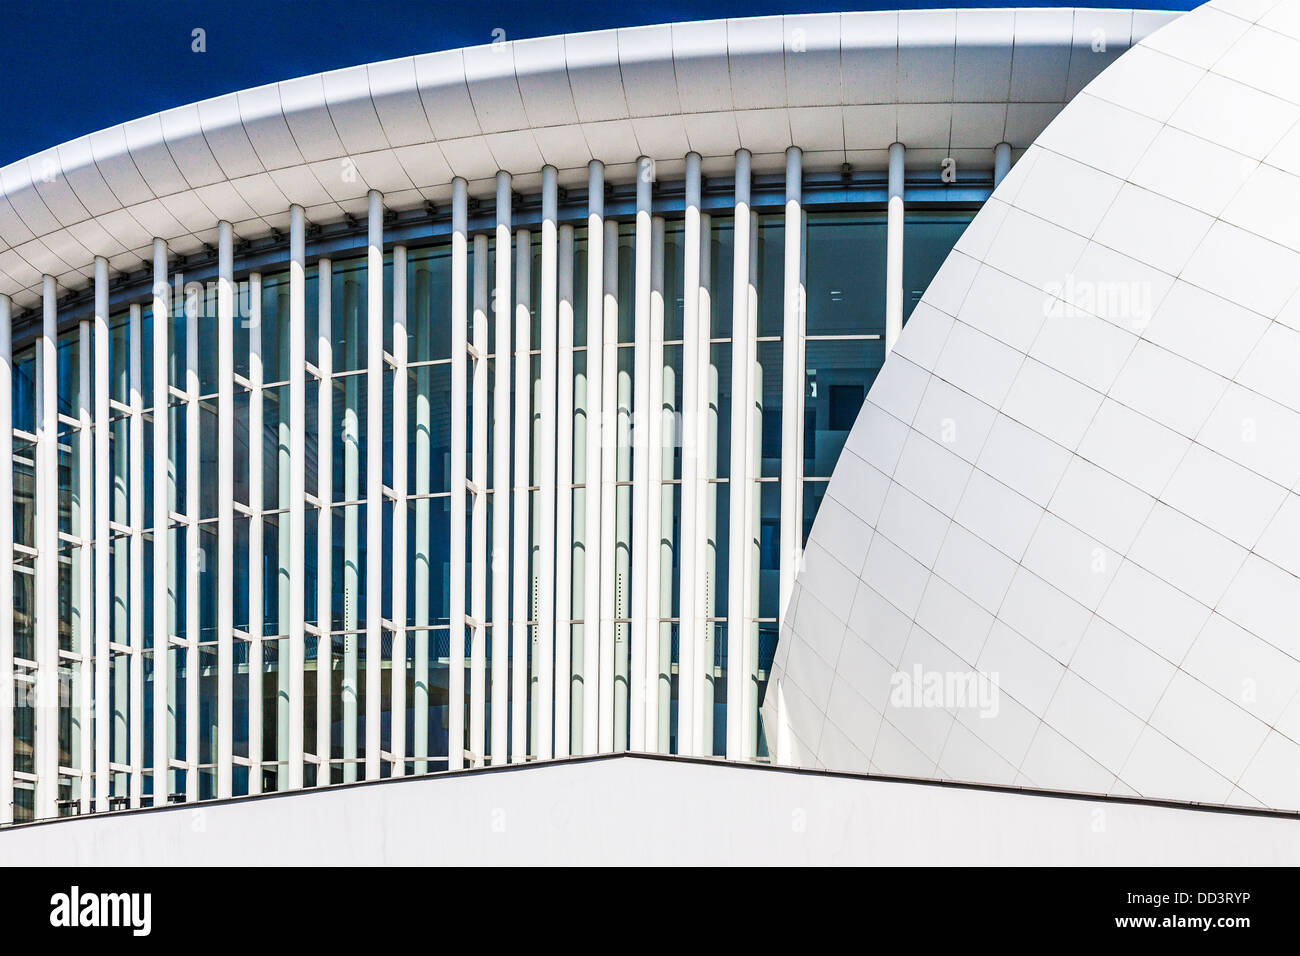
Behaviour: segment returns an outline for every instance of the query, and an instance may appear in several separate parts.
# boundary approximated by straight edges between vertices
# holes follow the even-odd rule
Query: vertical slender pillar
[[[727,758],[743,759],[744,648],[748,617],[745,601],[746,587],[744,556],[747,550],[750,413],[752,398],[750,387],[753,361],[752,340],[749,324],[750,250],[750,153],[743,149],[736,153],[733,283],[731,346],[732,359],[730,436],[729,509],[727,664]]]
[[[392,440],[392,472],[391,576],[390,583],[392,638],[390,681],[390,749],[392,756],[392,777],[405,775],[406,764],[407,603],[408,560],[407,523],[407,400],[409,383],[407,313],[407,248],[401,244],[393,247],[392,359],[393,375],[391,416]],[[454,657],[454,647],[448,657]],[[456,564],[453,552],[452,567]]]
[[[889,151],[889,190],[888,194],[885,334],[886,356],[892,351],[903,326],[904,189],[904,162],[905,150],[902,143],[893,143]]]
[[[218,697],[217,720],[217,798],[226,798],[232,795],[233,719],[233,605],[228,596],[233,595],[234,557],[233,501],[234,495],[234,337],[233,232],[230,222],[219,222],[218,245],[217,349],[218,359],[218,476],[217,637]]]
[[[671,478],[672,421],[664,422],[665,377],[664,354],[664,254],[665,224],[662,217],[653,217],[651,225],[650,309],[649,322],[648,401],[639,426],[647,432],[637,452],[646,459],[646,485],[642,491],[647,503],[644,547],[638,546],[637,551],[644,554],[646,563],[643,587],[646,594],[644,664],[644,737],[641,748],[649,752],[660,752],[668,742],[666,733],[661,734],[661,692],[667,687],[668,669],[661,660],[661,618],[671,599],[671,537],[667,549],[667,574],[664,573],[664,535],[663,531],[665,448],[668,452],[666,468]],[[671,486],[667,486],[669,493],[667,504],[669,516],[672,508]],[[668,598],[662,591],[666,585]],[[664,709],[668,698],[664,695]]]
[[[537,706],[534,718],[537,759],[550,759],[553,754],[553,715],[556,623],[554,618],[556,567],[556,478],[557,426],[556,412],[558,270],[558,188],[556,167],[548,165],[543,168],[540,300],[540,352],[539,375],[540,403],[540,439],[537,450],[538,485],[537,608],[535,627],[536,638]]]
[[[144,533],[145,517],[144,482],[144,403],[142,378],[143,350],[142,307],[136,302],[130,306],[128,375],[129,381],[129,516],[130,528],[129,551],[129,641],[131,650],[129,684],[129,746],[130,766],[129,803],[132,808],[141,807],[143,793],[144,743]]]
[[[169,331],[171,320],[166,243],[156,237],[153,242],[153,334],[152,351],[153,373],[153,522],[154,534],[152,598],[154,607],[153,646],[153,789],[155,806],[166,805],[170,791],[170,724],[175,715],[168,705],[173,688],[170,678],[170,635],[175,632],[174,595],[169,595],[169,574],[170,516],[175,504],[175,463],[172,457],[169,433]]]
[[[262,348],[261,314],[262,291],[260,274],[252,273],[249,277],[249,314],[247,318],[249,358],[248,365],[248,507],[249,511],[247,584],[248,602],[248,677],[247,754],[249,762],[248,793],[262,793],[263,733],[263,683],[265,664],[263,637],[265,633],[265,592],[263,511],[265,507],[263,480],[263,438],[264,422],[263,389],[264,374]],[[281,603],[275,634],[281,633],[280,626],[288,609]],[[282,673],[289,663],[277,654],[277,674]],[[282,526],[278,529],[285,538],[290,529]],[[277,496],[274,503],[277,508],[280,503]]]
[[[637,162],[637,192],[634,249],[633,442],[632,547],[630,635],[629,750],[646,750],[646,651],[651,599],[647,592],[650,559],[649,520],[651,490],[649,477],[651,400],[650,334],[652,234],[651,209],[654,169],[652,160],[643,156]]]
[[[276,488],[262,490],[263,509],[268,494],[274,494],[277,505],[287,510],[278,520],[275,555],[277,614],[276,667],[275,709],[276,737],[275,762],[276,790],[283,791],[290,788],[293,712],[302,710],[301,681],[296,685],[300,696],[294,697],[295,661],[292,646],[294,592],[292,569],[294,565],[292,506],[294,462],[291,454],[293,443],[292,427],[293,409],[287,406],[291,400],[291,386],[283,390],[275,436]],[[291,338],[291,296],[288,284],[277,283],[274,290],[277,337],[286,342],[290,358],[293,349]],[[256,294],[252,306],[253,328],[261,329],[263,299],[260,276],[253,274],[249,278],[250,290]],[[262,406],[265,396],[260,380],[250,396],[250,434],[256,434],[251,427],[253,410],[258,412],[258,429],[263,428]],[[263,562],[270,563],[260,539],[265,524],[255,512],[250,529],[250,556],[256,530],[265,557],[259,560],[259,572]],[[258,332],[250,336],[250,345],[261,336]],[[253,611],[250,607],[250,630],[253,622]],[[292,379],[292,368],[283,373]],[[250,488],[254,479],[250,474]],[[297,604],[302,605],[302,594]]]
[[[36,546],[35,609],[36,678],[34,687],[36,711],[34,767],[37,777],[35,791],[35,817],[42,820],[57,815],[58,733],[58,582],[57,317],[57,285],[51,276],[43,277],[43,324],[38,346],[38,399],[35,498],[35,542]],[[96,707],[103,717],[97,728],[108,727],[107,637],[102,650],[96,645]],[[107,733],[101,746],[96,745],[95,766],[98,805],[107,808]],[[106,311],[106,260],[96,259],[96,274],[98,278],[101,262],[104,273],[104,303]],[[101,588],[95,588],[97,620]],[[96,284],[96,307],[100,305],[99,284]],[[107,612],[107,591],[104,587],[105,616]],[[108,565],[105,561],[103,578],[106,582]],[[104,672],[102,682],[97,671],[102,668]],[[12,747],[12,740],[6,740],[5,747]]]
[[[462,769],[464,762],[465,720],[465,622],[466,514],[467,356],[468,303],[467,286],[467,182],[458,176],[453,182],[452,222],[451,311],[451,395],[450,514],[448,705],[448,770]],[[417,725],[427,726],[427,712],[416,705],[415,716]],[[416,681],[428,681],[427,671],[417,671]],[[427,635],[421,634],[417,641],[427,646]],[[474,565],[477,573],[482,565]]]
[[[371,189],[368,193],[367,294],[367,510],[366,533],[366,692],[365,779],[372,780],[381,777],[382,651],[383,533],[383,439],[384,354],[383,317],[383,206],[381,193]]]
[[[751,208],[749,249],[750,261],[747,295],[748,349],[749,355],[746,410],[747,453],[744,480],[744,512],[742,565],[745,588],[743,599],[744,626],[742,647],[744,664],[742,712],[742,759],[753,760],[757,752],[758,699],[757,695],[758,645],[757,604],[760,562],[759,488],[758,479],[761,472],[762,399],[763,394],[762,369],[757,360],[759,237],[757,212]]]
[[[318,523],[317,528],[317,620],[318,633],[316,670],[316,755],[318,762],[317,786],[331,783],[332,725],[333,591],[332,570],[333,431],[332,336],[332,262],[326,258],[318,260],[318,372],[317,471]]]
[[[80,812],[88,813],[92,811],[94,746],[93,707],[94,675],[93,539],[94,535],[93,514],[94,475],[93,382],[92,351],[93,327],[90,319],[78,322],[79,367],[78,372],[79,403],[78,414],[78,518],[77,533],[80,539],[78,574],[79,619],[82,627],[78,643],[81,689],[79,699],[82,716],[80,731],[81,781]],[[39,614],[42,595],[38,593],[37,606]]]
[[[431,531],[433,508],[442,502],[430,498],[433,470],[431,389],[420,385],[426,371],[407,376],[409,401],[414,404],[414,420],[409,440],[413,444],[414,459],[412,465],[415,498],[411,506],[414,528],[410,565],[414,632],[412,696],[412,740],[413,772],[418,775],[428,773],[430,749],[431,646],[438,635],[430,630],[431,612],[433,545]],[[465,434],[452,427],[451,452],[449,580],[450,606],[448,616],[448,757],[450,769],[460,769],[463,759],[463,659],[458,677],[454,660],[464,652],[464,467],[462,462],[457,483],[457,446],[463,463]],[[459,274],[461,309],[453,308],[450,324],[452,387],[451,394],[452,422],[464,427],[465,410],[464,385],[465,338],[463,305],[464,263],[452,271],[453,303],[457,299],[456,283]],[[409,298],[412,335],[417,342],[430,343],[434,335],[435,320],[430,300],[430,271],[427,261],[416,260]],[[451,690],[458,678],[462,689],[459,698]],[[453,229],[453,262],[456,258],[456,233]],[[462,728],[458,739],[452,727]],[[411,396],[408,384],[417,385]],[[453,636],[461,634],[459,646]],[[457,201],[453,197],[453,219]]]
[[[340,578],[336,585],[340,598],[342,640],[340,696],[342,719],[343,782],[350,783],[365,775],[366,769],[360,756],[367,740],[360,737],[362,719],[361,638],[365,637],[368,620],[361,613],[362,571],[361,507],[351,504],[341,507],[342,540]],[[369,384],[369,356],[361,354],[360,329],[364,327],[369,331],[368,309],[359,300],[359,284],[354,270],[342,270],[339,332],[343,341],[343,372],[352,372],[360,368],[365,369],[365,377],[350,373],[339,376],[343,411],[339,424],[342,464],[341,471],[342,485],[337,498],[345,503],[366,499],[369,489],[361,484],[361,437],[363,429],[369,432],[369,424],[361,421],[362,382]],[[365,515],[373,515],[380,505],[368,505]]]
[[[12,601],[13,593],[13,508],[8,504],[0,508],[0,825],[13,822],[14,716],[14,650]],[[13,424],[12,391],[12,303],[9,296],[0,294],[0,503],[9,503],[13,500],[12,432]]]
[[[993,177],[994,189],[998,186],[1010,170],[1011,162],[1011,145],[1005,141],[995,146],[994,155],[994,172]]]
[[[553,756],[566,758],[571,752],[571,719],[573,684],[572,635],[573,490],[574,398],[573,312],[574,230],[570,224],[558,229],[558,246],[556,340],[555,459],[554,556],[542,551],[543,561],[554,560],[554,717]],[[543,536],[547,530],[543,520]]]
[[[290,233],[288,355],[289,367],[289,532],[288,678],[289,698],[287,787],[291,790],[303,787],[305,718],[306,520],[306,341],[305,214],[302,206],[290,205]]]
[[[796,522],[802,479],[802,450],[798,443],[798,428],[803,416],[803,371],[800,359],[800,349],[803,336],[802,313],[803,290],[801,273],[802,253],[802,226],[801,197],[802,153],[798,147],[790,147],[786,153],[786,192],[784,230],[784,281],[782,359],[782,414],[780,511],[779,602],[778,623],[784,619],[801,550],[801,534]]]
[[[201,543],[200,524],[200,485],[201,479],[199,341],[200,314],[205,302],[203,287],[196,282],[185,288],[186,340],[186,526],[186,554],[185,577],[186,610],[185,705],[186,722],[185,731],[185,799],[191,802],[198,799],[200,688],[200,643],[202,636],[199,593],[201,572],[208,555]]]
[[[489,571],[487,533],[488,503],[488,269],[489,246],[487,235],[479,234],[474,237],[473,268],[473,316],[472,343],[474,358],[472,389],[473,422],[471,478],[475,491],[472,503],[471,526],[471,560],[474,571],[471,578],[471,616],[473,620],[473,632],[471,637],[469,748],[474,766],[483,766],[486,750],[486,688],[487,588]]]
[[[110,770],[110,633],[112,607],[110,549],[111,480],[109,380],[110,368],[110,335],[108,311],[108,266],[106,258],[96,257],[94,267],[94,524],[95,534],[94,598],[95,616],[95,746],[96,810],[103,811],[109,808]],[[46,390],[44,416],[57,463],[56,437],[57,431],[57,389],[52,398]],[[57,365],[56,349],[47,352],[45,373],[54,379]]]
[[[602,409],[604,345],[604,165],[593,159],[588,170],[586,372],[585,394],[586,412],[585,459],[584,590],[583,626],[584,642],[583,679],[583,754],[595,754],[599,750],[601,611],[602,492],[601,488],[605,433],[604,413]]]
[[[696,567],[699,586],[695,601],[697,636],[692,679],[697,682],[696,701],[696,720],[693,730],[695,755],[714,755],[713,722],[715,706],[714,668],[716,624],[712,619],[716,605],[717,541],[717,484],[714,480],[717,476],[718,432],[718,375],[712,359],[711,215],[702,213],[700,217],[700,268],[698,329],[699,373],[698,395],[700,406],[699,441],[699,488],[696,512]]]
[[[514,454],[513,511],[512,617],[511,762],[523,762],[528,754],[529,692],[529,623],[531,616],[528,583],[528,572],[531,530],[529,504],[531,481],[530,433],[532,426],[530,407],[531,379],[531,238],[528,230],[521,229],[517,231],[514,345],[515,399],[513,436]]]
[[[600,625],[599,748],[602,753],[613,752],[619,741],[618,725],[625,729],[625,715],[618,712],[616,682],[624,656],[617,648],[615,619],[626,599],[617,588],[618,555],[617,498],[618,464],[629,448],[623,447],[618,427],[618,404],[622,383],[618,368],[618,222],[607,220],[604,224],[603,287],[602,291],[603,355],[602,391],[600,395],[600,413],[602,421],[600,552]]]
[[[692,151],[686,156],[683,250],[682,440],[679,535],[681,550],[678,569],[679,618],[678,629],[678,720],[677,753],[686,756],[696,755],[694,727],[699,703],[700,681],[695,669],[696,644],[701,638],[696,608],[697,536],[702,533],[698,520],[701,431],[703,420],[700,383],[700,252],[701,156]]]
[[[505,762],[509,742],[508,719],[510,624],[510,465],[511,319],[513,292],[510,282],[512,250],[511,233],[511,178],[509,173],[499,170],[496,181],[495,289],[493,303],[495,339],[493,414],[492,602],[491,721],[491,762],[497,764]]]

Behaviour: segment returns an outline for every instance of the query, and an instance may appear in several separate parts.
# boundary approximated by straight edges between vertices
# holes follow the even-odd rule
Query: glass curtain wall
[[[489,609],[494,576],[474,559],[467,517],[466,555],[451,555],[451,432],[464,428],[467,477],[478,440],[493,458],[492,429],[476,435],[472,373],[467,379],[464,422],[453,420],[451,341],[452,257],[447,241],[408,249],[403,261],[405,357],[395,359],[393,253],[384,256],[383,389],[374,393],[368,369],[368,270],[364,256],[308,266],[306,278],[305,461],[291,461],[289,272],[278,268],[238,280],[235,297],[233,590],[218,593],[218,396],[216,283],[188,285],[174,303],[166,332],[167,408],[154,408],[153,317],[148,301],[109,316],[108,352],[109,534],[108,661],[94,657],[94,333],[90,320],[61,333],[58,344],[59,813],[91,809],[96,667],[108,668],[109,800],[120,807],[136,789],[146,804],[216,796],[218,740],[218,610],[232,608],[233,790],[238,794],[287,788],[291,709],[303,707],[306,785],[363,779],[367,751],[367,662],[379,661],[381,775],[390,775],[395,729],[401,728],[403,774],[446,769],[451,747],[469,748],[474,627],[484,629],[486,673],[496,653],[525,671],[530,707],[519,708],[530,756],[536,749],[538,567],[542,561],[537,451],[541,442],[540,231],[532,230],[528,353],[499,355],[488,303],[487,396],[499,374],[515,375],[515,357],[528,362],[531,460],[526,470],[527,608],[512,608],[511,620],[527,624],[529,654],[516,661],[509,634],[494,635],[490,619],[450,633],[452,563],[467,562],[465,609],[470,612],[476,574],[485,577]],[[757,591],[746,622],[729,621],[734,218],[703,216],[704,342],[683,342],[684,226],[679,218],[657,223],[663,252],[654,290],[663,325],[658,405],[657,481],[658,523],[648,529],[659,583],[647,606],[659,638],[658,720],[648,739],[677,752],[684,349],[702,349],[706,431],[701,468],[703,563],[696,573],[705,615],[704,733],[714,755],[727,752],[728,628],[754,627],[760,700],[779,625],[781,422],[784,414],[803,414],[802,538],[806,539],[840,451],[884,358],[885,214],[879,212],[814,210],[805,223],[806,330],[802,409],[782,408],[784,214],[761,214],[756,233],[757,339],[753,349],[754,544]],[[585,695],[597,693],[597,674],[584,673],[586,644],[599,638],[600,622],[585,620],[586,571],[588,494],[611,494],[615,749],[628,746],[632,574],[634,486],[635,228],[625,221],[617,229],[617,316],[603,356],[587,353],[587,233],[581,222],[573,230],[571,402],[557,426],[571,431],[569,481],[556,492],[569,498],[569,619],[555,630],[573,666],[556,684],[569,697],[569,750],[582,752]],[[13,355],[14,450],[15,812],[20,821],[33,815],[35,711],[27,702],[37,669],[34,633],[36,351],[30,344]],[[903,306],[907,316],[974,212],[908,213]],[[290,700],[291,477],[296,466],[306,479],[303,701]],[[613,465],[606,490],[586,487],[586,422],[603,408],[614,413]],[[168,766],[153,766],[154,676],[165,675]],[[492,277],[497,251],[489,238],[486,263],[477,263],[470,242],[466,280],[472,324],[476,268]],[[154,528],[154,460],[163,460],[169,521]],[[382,443],[382,500],[368,499],[371,442]],[[166,603],[153,606],[154,551],[166,549]],[[370,603],[379,602],[383,647],[368,655],[366,620]],[[372,582],[367,528],[380,523],[382,582]],[[465,661],[464,699],[449,700],[451,657]],[[606,396],[587,392],[590,361],[604,362]],[[466,740],[449,741],[452,708],[465,712]],[[166,415],[167,448],[153,447],[156,415]],[[382,403],[382,433],[368,429],[370,402]],[[487,681],[482,717],[491,741],[491,680]],[[403,576],[402,606],[393,607],[392,576]],[[400,445],[406,473],[394,483],[394,452]]]

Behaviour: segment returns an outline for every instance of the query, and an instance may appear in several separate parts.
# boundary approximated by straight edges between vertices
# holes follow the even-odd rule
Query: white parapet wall
[[[615,755],[507,767],[32,824],[0,830],[0,865],[145,865],[672,864],[871,864],[1294,865],[1300,862],[1300,816],[786,769],[714,760]]]

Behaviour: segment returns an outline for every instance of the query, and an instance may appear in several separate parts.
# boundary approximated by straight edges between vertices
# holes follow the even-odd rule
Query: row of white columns
[[[634,233],[632,376],[619,371],[618,224],[604,215],[604,165],[588,166],[586,363],[576,376],[574,336],[574,228],[559,224],[557,171],[542,170],[540,302],[532,302],[532,235],[512,224],[512,176],[502,171],[496,180],[495,273],[489,302],[488,235],[469,236],[467,184],[454,181],[452,206],[449,767],[623,749],[662,751],[669,748],[671,547],[662,530],[674,502],[668,475],[678,411],[683,445],[680,497],[678,752],[712,752],[717,385],[711,362],[710,218],[702,209],[700,156],[685,158],[682,409],[673,408],[676,385],[664,360],[664,220],[652,214],[653,161],[638,160]],[[142,803],[144,535],[146,507],[156,530],[152,590],[156,624],[152,754],[158,803],[170,792],[170,770],[185,770],[187,799],[198,797],[199,571],[205,556],[217,562],[216,796],[233,791],[234,573],[234,233],[230,223],[218,225],[217,326],[217,513],[214,556],[202,549],[199,375],[198,300],[186,296],[184,382],[169,385],[170,290],[165,242],[153,243],[153,500],[143,501],[145,407],[141,307],[130,311],[127,536],[129,676],[125,743],[112,755],[107,732],[91,736],[90,703],[96,726],[108,728],[112,627],[108,263],[95,259],[93,322],[82,322],[81,492],[93,500],[93,524],[79,527],[86,638],[95,652],[84,660],[82,754],[93,752],[93,786],[83,786],[83,808],[107,809],[112,773],[130,771],[129,803]],[[331,261],[319,259],[319,348],[315,369],[306,360],[305,218],[301,206],[290,209],[288,425],[280,425],[287,446],[288,524],[279,536],[288,618],[287,655],[281,655],[281,788],[302,786],[305,750],[314,750],[318,782],[329,780],[332,591],[349,583],[331,581],[332,433],[341,426],[352,458],[360,421],[333,422]],[[366,483],[343,496],[367,502],[366,561],[364,762],[345,766],[344,779],[405,773],[409,749],[427,770],[428,723],[418,716],[414,740],[406,741],[407,445],[406,249],[394,246],[392,352],[384,350],[384,200],[371,190],[367,216]],[[727,757],[749,760],[757,748],[759,381],[757,374],[757,216],[751,205],[751,155],[742,148],[735,156],[732,367],[727,619]],[[46,276],[38,354],[36,586],[37,815],[53,816],[57,794],[58,608],[57,288]],[[802,419],[805,310],[801,151],[789,149],[785,176],[779,606],[783,616],[801,556]],[[250,790],[261,790],[262,575],[262,372],[259,335],[250,346],[250,502],[250,618]],[[890,148],[887,226],[886,350],[892,350],[903,325],[904,146]],[[0,295],[0,444],[12,451],[10,300]],[[306,504],[318,505],[318,625],[309,628],[304,615]],[[357,644],[350,637],[342,654],[346,760],[356,759]],[[306,488],[306,395],[309,373],[318,379],[318,486]],[[186,421],[185,511],[169,460],[177,445],[165,410],[177,398]],[[303,741],[306,640],[317,639],[316,740]],[[393,635],[390,750],[380,752],[384,635]],[[384,485],[383,398],[386,372],[394,374],[392,486]],[[432,703],[427,639],[416,641],[414,705],[420,714]],[[179,704],[167,657],[185,655],[185,754],[172,727]],[[13,749],[0,752],[0,823],[13,813]],[[2,682],[0,741],[13,739],[13,680]],[[13,623],[0,620],[0,673],[13,673]],[[385,582],[382,508],[393,501],[391,569]],[[4,549],[0,594],[12,596],[12,549]],[[995,184],[1007,175],[1010,147],[995,150]],[[172,588],[185,576],[184,636]],[[168,547],[167,527],[184,528],[184,554]],[[417,474],[431,466],[427,442],[416,442]],[[252,309],[261,310],[260,275],[250,276]],[[12,497],[12,472],[0,473],[0,501]],[[12,515],[2,509],[0,540],[12,539]],[[393,620],[382,618],[383,588],[389,588]],[[539,313],[540,342],[531,342],[533,306]],[[428,561],[427,543],[417,534],[417,560]],[[574,483],[583,488],[583,509],[575,511]],[[488,360],[497,364],[488,405]],[[496,453],[488,476],[488,428]],[[495,326],[494,356],[489,356],[489,318]]]

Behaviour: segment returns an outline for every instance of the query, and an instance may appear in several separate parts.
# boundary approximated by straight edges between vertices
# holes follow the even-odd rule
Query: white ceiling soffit
[[[679,23],[532,39],[420,55],[294,79],[179,107],[82,137],[0,169],[0,289],[22,307],[37,303],[43,273],[74,289],[91,281],[94,256],[106,256],[113,269],[136,269],[156,236],[183,254],[215,241],[217,220],[231,221],[241,238],[287,228],[289,204],[304,205],[309,220],[326,222],[364,213],[367,190],[379,189],[392,209],[448,200],[453,176],[468,179],[472,193],[490,194],[497,170],[535,177],[545,163],[559,168],[561,183],[580,182],[591,158],[607,163],[610,177],[629,176],[639,155],[652,156],[669,176],[688,151],[698,151],[717,172],[742,144],[754,153],[756,171],[782,169],[781,153],[792,144],[805,149],[805,168],[885,167],[888,145],[901,140],[915,162],[957,161],[985,168],[995,144],[1025,148],[1073,95],[1134,42],[1180,14],[1161,11],[1065,9],[994,9],[845,13]]]

